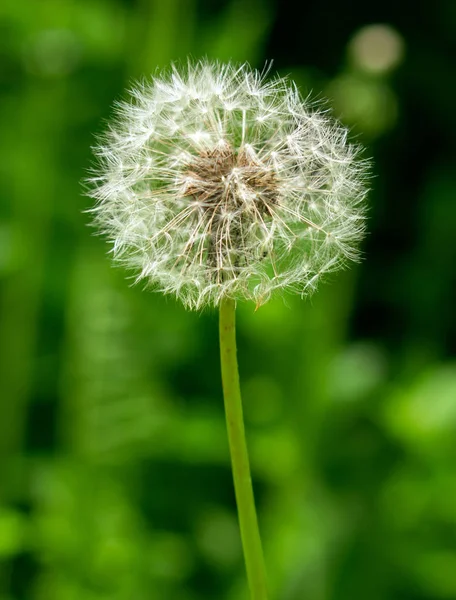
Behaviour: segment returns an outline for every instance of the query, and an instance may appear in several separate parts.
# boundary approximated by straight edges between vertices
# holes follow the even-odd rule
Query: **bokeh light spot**
[[[350,43],[349,48],[350,57],[355,66],[364,71],[377,74],[387,73],[399,65],[403,58],[404,52],[404,43],[403,39],[399,33],[389,25],[379,24],[373,24],[362,28],[355,34]]]

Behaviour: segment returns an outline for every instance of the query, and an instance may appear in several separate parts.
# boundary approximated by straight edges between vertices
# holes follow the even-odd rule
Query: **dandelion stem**
[[[230,299],[223,299],[220,305],[220,340],[221,364],[225,409],[234,483],[240,529],[248,581],[252,600],[267,600],[266,574],[255,506],[244,426],[236,349],[235,318],[235,301]]]

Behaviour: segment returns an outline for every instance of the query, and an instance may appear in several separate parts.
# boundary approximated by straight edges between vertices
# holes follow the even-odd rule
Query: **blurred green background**
[[[0,600],[247,600],[224,423],[218,359],[217,314],[187,312],[173,300],[132,287],[123,270],[111,266],[106,243],[89,229],[81,180],[87,175],[96,134],[103,130],[113,103],[132,81],[186,55],[246,61],[261,68],[267,59],[275,59],[273,70],[294,77],[305,94],[325,98],[375,163],[364,263],[330,279],[310,301],[275,299],[255,313],[253,304],[239,307],[239,356],[255,486],[273,599],[287,600],[456,600],[456,383],[454,297],[456,278],[455,68],[450,54],[456,50],[456,3],[452,0],[429,2],[307,2],[297,6],[283,0],[2,0],[0,7],[0,302]]]

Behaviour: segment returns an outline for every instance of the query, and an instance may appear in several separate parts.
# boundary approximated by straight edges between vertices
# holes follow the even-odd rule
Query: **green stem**
[[[248,581],[252,600],[267,600],[266,574],[255,506],[245,434],[236,351],[235,316],[235,302],[230,299],[223,299],[220,306],[220,340],[221,364],[225,409],[238,515]]]

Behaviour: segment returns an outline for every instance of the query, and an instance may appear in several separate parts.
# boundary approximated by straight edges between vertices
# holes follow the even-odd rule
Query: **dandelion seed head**
[[[175,295],[189,308],[217,305],[223,297],[254,300],[258,306],[270,298],[273,292],[289,290],[305,295],[313,292],[321,276],[358,258],[358,244],[363,235],[367,164],[359,158],[359,148],[347,142],[347,132],[326,114],[318,111],[302,99],[294,84],[287,79],[278,77],[270,80],[248,66],[202,61],[182,68],[176,67],[131,90],[131,99],[117,106],[117,117],[95,150],[99,166],[91,182],[91,195],[98,201],[93,211],[96,224],[111,241],[114,257],[133,269],[137,276],[162,292]]]

